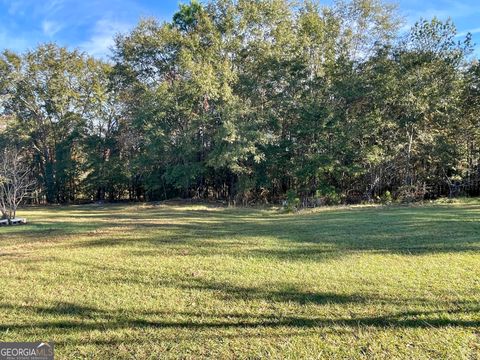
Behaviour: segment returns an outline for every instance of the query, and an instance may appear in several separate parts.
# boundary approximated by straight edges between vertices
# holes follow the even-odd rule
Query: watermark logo
[[[54,344],[51,342],[0,342],[0,360],[54,360]]]

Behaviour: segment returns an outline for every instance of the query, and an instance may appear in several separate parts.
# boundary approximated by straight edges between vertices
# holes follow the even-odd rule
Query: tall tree
[[[2,107],[5,114],[14,115],[18,123],[18,127],[24,137],[24,143],[33,149],[32,155],[37,173],[44,188],[47,202],[59,202],[74,201],[80,176],[80,166],[83,159],[80,147],[81,137],[88,119],[90,122],[98,120],[97,109],[103,107],[101,94],[103,90],[101,81],[103,64],[76,51],[70,51],[52,44],[45,44],[22,56],[6,51],[0,58],[0,76],[3,80],[1,89],[4,96]]]

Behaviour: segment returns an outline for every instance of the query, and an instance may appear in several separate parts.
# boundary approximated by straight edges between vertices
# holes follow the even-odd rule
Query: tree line
[[[181,6],[169,22],[144,19],[129,33],[116,36],[112,57],[106,61],[50,43],[20,54],[5,50],[0,57],[0,146],[4,149],[16,149],[36,180],[32,201],[42,203],[70,203],[82,201],[115,200],[149,201],[181,197],[229,200],[236,203],[277,202],[287,198],[305,205],[370,201],[411,200],[461,195],[478,196],[480,192],[480,64],[474,59],[471,35],[461,36],[451,21],[421,19],[406,32],[396,7],[378,0],[338,0],[331,6],[321,6],[313,0],[295,4],[287,0],[214,0],[206,4],[193,1]]]

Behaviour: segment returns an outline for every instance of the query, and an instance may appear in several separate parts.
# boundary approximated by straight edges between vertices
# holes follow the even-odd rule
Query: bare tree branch
[[[0,155],[0,211],[3,219],[7,219],[9,223],[15,218],[18,207],[30,193],[35,183],[30,169],[25,162],[21,153],[17,148],[4,148]]]

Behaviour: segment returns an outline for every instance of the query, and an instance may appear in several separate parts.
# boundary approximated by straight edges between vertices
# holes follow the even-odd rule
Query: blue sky
[[[23,51],[31,48],[42,42],[54,41],[62,45],[80,49],[93,55],[101,57],[108,57],[109,49],[113,43],[113,37],[116,33],[129,31],[141,17],[154,17],[164,20],[169,20],[181,1],[176,0],[20,0],[0,0],[0,49],[8,48],[15,51]],[[421,17],[428,18],[435,16],[444,19],[451,17],[456,24],[461,35],[469,31],[473,34],[474,41],[480,44],[480,2],[476,0],[401,0],[397,2],[408,26]],[[480,54],[480,46],[477,46],[477,54]]]

